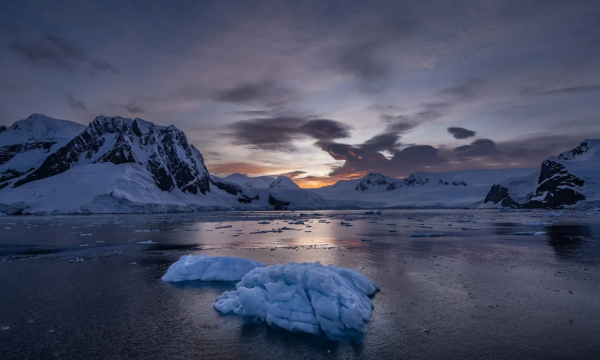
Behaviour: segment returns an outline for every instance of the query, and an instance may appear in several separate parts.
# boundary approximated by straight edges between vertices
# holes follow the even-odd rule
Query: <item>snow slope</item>
[[[535,176],[517,179],[508,179],[493,186],[486,197],[483,207],[502,206],[516,208],[565,208],[594,207],[600,205],[600,140],[585,140],[577,147],[570,151],[566,151],[556,157],[551,157],[544,161]]]
[[[0,133],[0,188],[8,186],[18,178],[40,166],[47,156],[66,144],[85,129],[85,125],[65,120],[61,120],[38,114],[33,114],[26,119],[17,121],[9,127],[3,127]]]
[[[223,178],[223,180],[240,185],[247,187],[258,188],[269,188],[275,179],[275,178],[268,176],[250,177],[239,173],[235,173]]]
[[[285,176],[281,175],[280,174],[269,186],[269,188],[285,188],[296,189],[300,189],[300,187],[289,178]]]
[[[328,208],[329,204],[321,197],[309,191],[290,189],[254,189],[233,195],[215,186],[205,194],[189,194],[176,187],[170,191],[164,191],[158,188],[151,174],[143,165],[129,163],[123,164],[97,163],[77,166],[58,175],[28,183],[13,189],[9,188],[0,191],[0,212],[36,214],[121,213],[179,212],[196,211],[241,210],[280,210]],[[247,198],[247,202],[239,201]]]
[[[360,273],[350,269],[332,266],[325,266],[318,263],[291,263],[266,267],[257,267],[246,274],[236,286],[236,290],[224,292],[215,302],[214,308],[222,314],[233,313],[252,318],[265,320],[268,325],[294,332],[303,332],[313,334],[324,334],[331,339],[338,339],[362,333],[365,325],[371,318],[374,306],[369,297],[379,291],[379,287]]]

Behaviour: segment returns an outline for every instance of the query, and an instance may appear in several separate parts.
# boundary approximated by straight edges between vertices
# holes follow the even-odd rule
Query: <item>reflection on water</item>
[[[600,247],[599,245],[600,225],[584,225],[575,224],[552,227],[548,234],[548,243],[553,248],[557,255],[563,258],[568,259],[584,261],[589,260],[597,260],[600,256]]]
[[[545,212],[509,214],[496,211],[469,211],[383,210],[381,215],[367,215],[360,211],[324,211],[317,215],[283,212],[29,217],[0,217],[0,325],[9,324],[11,329],[0,332],[0,359],[49,358],[233,359],[258,359],[271,358],[304,359],[470,358],[493,359],[600,359],[596,333],[600,332],[599,214],[571,213],[565,218],[549,218]],[[159,280],[173,261],[188,253],[247,257],[270,265],[288,262],[315,262],[347,267],[360,271],[382,287],[374,297],[375,310],[362,338],[338,342],[303,334],[293,334],[234,316],[220,316],[211,306],[222,292],[233,288],[236,283],[200,282],[165,283]],[[444,238],[411,238],[410,233],[444,233]],[[545,231],[547,235],[525,236],[512,235],[524,231]],[[76,256],[84,259],[83,263],[69,264]],[[551,225],[524,226],[537,222]],[[372,238],[372,242],[361,242],[360,238]]]

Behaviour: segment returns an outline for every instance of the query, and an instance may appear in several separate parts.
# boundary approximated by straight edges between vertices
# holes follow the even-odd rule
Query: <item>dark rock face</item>
[[[7,130],[7,126],[3,125],[1,126],[0,127],[0,133],[5,132],[3,131]]]
[[[411,175],[403,179],[396,180],[385,177],[379,174],[370,174],[355,187],[356,191],[365,191],[369,190],[369,187],[382,186],[386,186],[385,191],[393,191],[400,188],[408,186],[416,186],[428,184],[433,181],[428,178],[423,178]],[[438,178],[438,184],[448,186],[468,186],[464,181],[456,181],[448,182]]]
[[[367,179],[362,180],[355,188],[356,191],[367,191],[369,188],[369,186],[388,186],[388,181],[382,175],[378,174],[370,174],[365,178]]]
[[[583,154],[587,153],[590,148],[589,147],[587,142],[582,142],[579,146],[570,151],[561,154],[557,157],[561,160],[572,160]]]
[[[292,203],[279,200],[270,195],[269,198],[269,204],[272,205],[274,210],[287,210],[289,205]]]
[[[576,204],[579,201],[585,200],[585,196],[578,191],[584,184],[584,180],[568,172],[564,166],[554,161],[546,160],[542,165],[539,179],[536,191],[530,200],[523,206],[527,208],[543,208],[554,209],[563,207],[563,206]]]
[[[504,207],[519,208],[522,206],[512,199],[509,194],[509,189],[506,188],[498,184],[494,184],[491,189],[485,198],[484,203],[490,202],[496,204],[500,203]]]
[[[230,183],[226,183],[217,181],[215,181],[211,179],[210,182],[216,187],[221,190],[225,191],[231,195],[235,195],[243,193],[243,190],[238,186]]]
[[[238,197],[238,202],[240,203],[247,204],[251,203],[254,200],[259,200],[259,196],[258,193],[255,197],[251,198],[245,195],[242,195],[239,199]]]
[[[200,153],[193,145],[188,144],[185,134],[173,126],[165,127],[157,126],[140,119],[131,120],[118,117],[110,118],[99,116],[83,132],[57,151],[46,158],[40,167],[16,183],[15,187],[37,180],[47,178],[65,172],[75,165],[93,163],[111,163],[115,164],[136,163],[146,167],[151,173],[157,187],[164,191],[171,191],[176,187],[189,194],[205,193],[210,190],[209,185],[209,176]]]

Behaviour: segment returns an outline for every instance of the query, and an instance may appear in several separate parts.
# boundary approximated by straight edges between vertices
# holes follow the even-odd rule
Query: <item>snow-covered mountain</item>
[[[247,188],[209,175],[200,152],[188,142],[185,134],[174,126],[159,126],[141,119],[99,116],[87,127],[68,122],[49,121],[47,117],[31,116],[28,129],[35,129],[18,138],[20,148],[41,148],[47,151],[37,157],[34,166],[27,171],[13,176],[0,191],[0,211],[11,213],[80,213],[239,210],[306,209],[330,207],[328,203],[320,196],[308,191],[283,187],[260,189]],[[0,138],[14,129],[9,128],[0,134]],[[74,127],[71,133],[63,130]],[[285,179],[277,183],[285,186]],[[11,157],[22,156],[21,152]]]
[[[246,175],[238,173],[235,173],[225,177],[222,180],[249,188],[263,189],[268,188],[284,188],[299,189],[300,187],[296,184],[288,177],[281,175],[276,178],[270,176],[266,176],[250,177]]]
[[[288,177],[281,175],[280,174],[269,186],[269,188],[281,188],[296,189],[300,189],[300,188],[293,180]]]
[[[240,185],[245,187],[260,188],[269,188],[275,179],[270,176],[266,176],[250,177],[239,173],[235,173],[230,175],[223,178],[223,180]]]
[[[551,157],[544,161],[536,173],[527,177],[507,179],[494,185],[486,197],[482,207],[496,207],[500,206],[518,208],[551,208],[592,207],[600,205],[600,140],[585,140],[577,147],[570,151],[566,151],[556,157]]]
[[[33,181],[44,179],[64,172],[73,167],[89,164],[100,163],[110,163],[115,164],[136,163],[146,168],[151,174],[157,187],[164,192],[177,188],[185,193],[194,194],[200,193],[205,194],[209,186],[209,176],[201,154],[193,145],[188,144],[186,135],[174,126],[164,127],[139,119],[134,120],[118,117],[109,117],[99,116],[81,133],[55,152],[48,156],[40,166],[25,177],[15,182],[14,187],[18,187]]]
[[[25,119],[17,121],[9,127],[4,126],[0,127],[0,189],[9,185],[17,179],[39,167],[47,156],[63,146],[85,129],[85,125],[65,120],[56,119],[38,114],[34,114]]]
[[[456,171],[437,173],[417,172],[405,178],[397,179],[374,173],[370,173],[361,179],[339,182],[333,185],[314,190],[332,204],[341,207],[417,207],[442,208],[473,207],[482,203],[485,196],[493,184],[507,177],[522,176],[533,173],[536,169],[523,168],[521,169],[485,169]]]
[[[398,179],[372,173],[358,180],[344,180],[319,189],[301,189],[288,177],[250,177],[240,174],[233,174],[225,178],[209,175],[200,152],[188,142],[185,134],[174,126],[161,126],[139,119],[99,116],[86,127],[76,123],[35,114],[8,127],[0,127],[0,213],[71,213],[156,212],[224,210],[285,210],[298,209],[418,207],[422,208],[497,207],[553,208],[600,206],[600,140],[586,140],[577,148],[546,160],[539,169],[468,170],[438,173],[417,172],[405,178]]]

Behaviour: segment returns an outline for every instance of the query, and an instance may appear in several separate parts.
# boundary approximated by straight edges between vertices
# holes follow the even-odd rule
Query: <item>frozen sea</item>
[[[455,359],[600,359],[600,211],[507,213],[466,210],[383,210],[381,215],[366,215],[364,211],[276,212],[243,212],[180,214],[0,217],[0,359]],[[234,289],[235,283],[199,282],[166,283],[159,279],[180,256],[189,254],[226,255],[253,259],[271,265],[289,262],[318,262],[356,269],[382,288],[372,299],[375,309],[362,337],[336,342],[315,336],[294,334],[235,316],[221,316],[211,306],[222,291]],[[439,237],[413,237],[409,234],[445,234]],[[284,227],[293,229],[280,232],[263,232]]]

